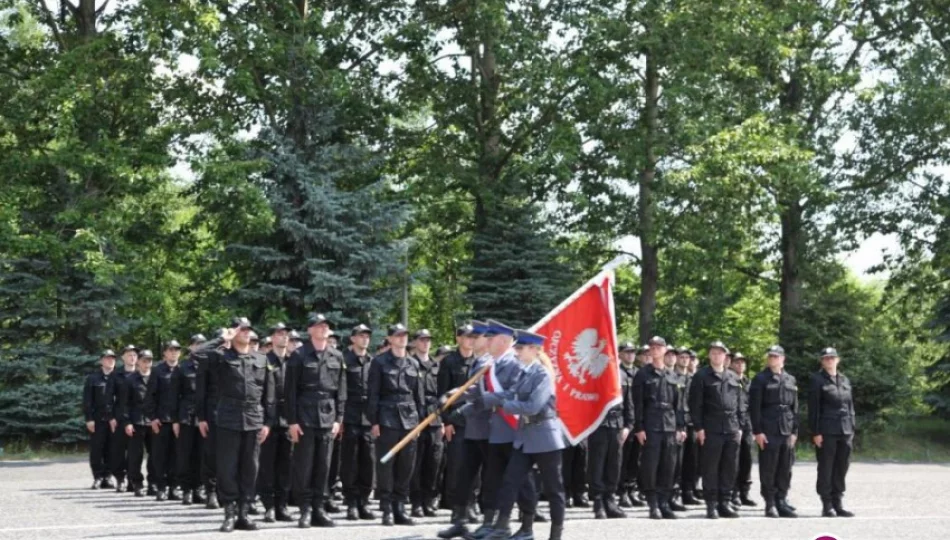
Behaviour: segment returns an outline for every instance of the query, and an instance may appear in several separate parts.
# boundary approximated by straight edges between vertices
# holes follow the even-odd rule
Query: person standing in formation
[[[94,479],[91,489],[111,489],[115,487],[110,480],[107,454],[116,425],[114,406],[115,400],[116,379],[114,371],[117,356],[113,350],[107,348],[100,356],[100,368],[86,378],[83,394],[83,409],[87,430],[91,435],[89,447],[89,461]]]
[[[157,492],[156,497],[157,501],[171,500],[176,501],[181,499],[175,474],[175,435],[173,425],[178,419],[178,394],[175,383],[179,370],[180,344],[172,339],[163,346],[163,362],[154,369],[149,381],[150,385],[146,402],[147,414],[150,419],[154,438],[153,443],[153,457],[157,483]]]
[[[176,472],[177,484],[182,490],[182,504],[187,505],[204,501],[199,489],[201,484],[200,479],[201,448],[202,438],[199,431],[195,412],[196,404],[197,375],[199,367],[198,361],[193,352],[204,340],[202,335],[193,336],[189,349],[189,356],[179,367],[173,378],[173,391],[176,395],[178,404],[175,420],[172,427],[177,440],[176,451]]]
[[[129,438],[124,435],[122,422],[118,417],[118,411],[120,407],[120,401],[123,388],[129,378],[136,372],[137,350],[134,345],[129,344],[124,347],[121,354],[122,366],[117,366],[115,370],[114,395],[115,400],[114,407],[116,414],[116,427],[110,442],[109,453],[110,469],[116,485],[116,492],[121,493],[126,491],[133,492],[132,483],[127,483],[128,449]]]
[[[620,497],[619,504],[620,508],[641,507],[646,506],[637,490],[639,474],[640,445],[636,437],[631,435],[623,441],[622,454],[622,463],[620,484],[618,491]],[[635,358],[640,354],[638,348],[632,343],[628,342],[621,345],[619,349],[621,377],[621,394],[628,395],[631,401],[630,410],[634,410],[632,386],[638,370]]]
[[[411,491],[412,517],[432,517],[436,516],[435,500],[438,494],[438,476],[444,452],[444,428],[440,415],[419,435],[415,468],[415,473],[412,478]],[[430,357],[432,337],[428,329],[420,329],[414,333],[412,342],[414,351],[412,358],[417,363],[424,388],[426,409],[420,412],[420,417],[436,412],[439,407],[438,374],[441,367],[438,361]]]
[[[746,359],[742,353],[737,351],[729,368],[738,376],[741,390],[739,409],[739,419],[742,435],[739,448],[738,469],[735,487],[733,491],[732,504],[738,506],[756,507],[757,503],[749,497],[752,484],[751,473],[753,461],[752,450],[754,444],[751,420],[749,416],[749,391],[750,379],[745,375]]]
[[[341,473],[348,520],[373,520],[377,518],[370,508],[369,498],[375,483],[376,456],[375,441],[371,433],[372,425],[367,415],[369,395],[369,374],[372,358],[368,351],[372,330],[363,323],[351,329],[351,346],[344,351],[344,362],[346,370],[347,399],[344,414]]]
[[[119,400],[118,417],[123,433],[128,439],[128,479],[135,497],[144,497],[146,492],[143,486],[142,464],[145,453],[149,455],[147,467],[147,479],[150,486],[154,483],[155,479],[151,464],[152,432],[146,409],[147,395],[154,353],[145,348],[138,355],[135,372],[129,375],[122,387]]]
[[[276,404],[276,419],[270,434],[261,446],[257,490],[265,510],[263,522],[290,522],[294,520],[289,511],[293,455],[286,414],[285,384],[290,354],[288,347],[288,328],[284,323],[279,322],[270,327],[268,339],[271,346],[268,352],[258,351],[267,356],[268,368],[274,377]]]
[[[842,502],[853,443],[855,424],[855,414],[851,381],[838,370],[839,356],[835,348],[826,348],[820,352],[821,369],[812,375],[810,384],[808,417],[810,429],[817,452],[818,472],[816,488],[822,502],[822,517],[854,517],[853,513],[845,509]]]

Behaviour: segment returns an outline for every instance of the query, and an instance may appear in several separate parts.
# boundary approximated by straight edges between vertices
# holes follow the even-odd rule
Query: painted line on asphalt
[[[80,525],[62,525],[48,526],[26,527],[0,528],[0,533],[8,532],[31,531],[56,530],[85,529],[123,527],[127,527],[143,525],[154,525],[160,523],[155,521],[137,521],[135,522],[113,523],[82,524]]]

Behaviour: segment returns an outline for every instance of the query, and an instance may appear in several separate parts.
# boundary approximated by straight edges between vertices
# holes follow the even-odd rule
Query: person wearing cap
[[[696,431],[697,443],[702,447],[701,464],[704,493],[708,519],[740,517],[729,505],[735,480],[741,427],[738,412],[740,402],[741,386],[735,373],[725,367],[726,347],[721,341],[715,341],[709,347],[709,365],[699,370],[694,377],[689,394],[689,412]]]
[[[698,481],[700,466],[700,454],[696,439],[696,435],[694,427],[689,411],[688,399],[686,399],[686,405],[684,413],[686,428],[686,438],[682,445],[681,457],[678,461],[678,473],[675,477],[679,482],[679,491],[683,505],[697,505],[701,504],[694,495]],[[688,348],[680,347],[676,352],[675,372],[680,378],[683,384],[683,395],[688,395],[694,373],[689,372],[690,357]],[[671,504],[671,508],[678,509]]]
[[[533,466],[538,466],[543,491],[551,506],[551,525],[550,540],[562,539],[565,518],[566,496],[560,469],[562,463],[561,454],[566,444],[557,419],[556,396],[554,384],[554,370],[549,360],[540,355],[545,336],[525,331],[518,331],[515,343],[516,359],[523,367],[523,374],[507,389],[483,394],[481,398],[485,406],[495,407],[511,415],[517,415],[518,426],[497,496],[497,517],[487,538],[494,540],[533,540],[533,525],[537,502],[537,491],[533,488],[530,473]],[[510,516],[517,497],[522,517],[521,529],[509,537]],[[529,497],[521,501],[525,486],[530,486]]]
[[[410,488],[411,517],[432,517],[436,516],[435,500],[438,495],[438,475],[444,455],[444,429],[442,420],[440,415],[417,438],[416,460]],[[418,366],[425,396],[425,410],[420,411],[420,418],[439,410],[439,400],[438,375],[440,368],[439,362],[429,356],[432,340],[431,333],[426,329],[420,329],[413,333],[412,342],[414,351],[411,357]]]
[[[147,493],[143,487],[142,462],[146,452],[151,456],[152,432],[149,419],[146,412],[146,400],[154,353],[146,349],[137,354],[136,371],[130,374],[120,390],[117,415],[121,431],[128,441],[128,480],[135,496],[142,497]],[[155,479],[151,461],[149,458],[147,468],[149,485],[152,485]]]
[[[376,457],[375,441],[371,433],[371,424],[367,414],[369,383],[369,374],[372,358],[368,349],[373,331],[366,324],[359,324],[350,331],[350,345],[343,353],[346,375],[347,399],[344,412],[343,427],[341,472],[344,500],[347,507],[346,519],[353,521],[358,520],[374,520],[377,516],[370,510],[370,497],[375,481]]]
[[[200,367],[197,384],[196,413],[202,435],[206,435],[212,413],[208,404],[214,403],[217,491],[225,511],[224,520],[220,528],[223,533],[235,530],[256,530],[258,525],[249,519],[248,511],[255,498],[260,446],[268,437],[271,428],[276,422],[276,392],[273,374],[268,368],[267,357],[252,350],[250,342],[251,324],[246,317],[236,317],[220,339],[230,341],[230,347],[219,349],[221,343],[214,339],[194,352],[199,356]],[[209,388],[207,380],[215,380],[216,399],[212,402],[208,394]]]
[[[128,455],[127,454],[128,438],[120,433],[122,426],[119,422],[115,431],[119,436],[110,436],[109,457],[111,473],[115,480],[116,492],[133,491],[131,484],[126,482],[127,476]],[[114,371],[115,380],[114,395],[115,401],[114,406],[117,411],[122,388],[130,376],[136,372],[137,349],[134,345],[128,344],[121,351],[122,366],[117,366]]]
[[[147,414],[150,419],[153,433],[153,459],[156,475],[157,501],[173,500],[181,500],[181,494],[177,486],[177,479],[175,475],[175,437],[173,425],[178,419],[178,394],[174,380],[179,369],[178,361],[180,357],[181,347],[177,341],[171,340],[163,346],[163,361],[152,370],[146,402]]]
[[[446,345],[442,345],[438,347],[433,355],[434,359],[441,364],[448,355],[454,351],[450,346]]]
[[[203,335],[197,334],[192,337],[192,343],[190,347],[190,357],[198,363],[198,374],[196,380],[196,418],[198,422],[199,432],[202,437],[202,448],[200,478],[204,488],[206,498],[205,509],[220,509],[217,492],[217,401],[219,392],[218,388],[219,384],[214,373],[207,370],[209,364],[208,357],[214,353],[222,353],[231,346],[231,339],[234,329],[221,328],[216,330],[214,340],[205,340]],[[202,388],[203,396],[200,401],[198,388]],[[198,413],[205,410],[205,417]]]
[[[652,363],[650,346],[649,344],[645,344],[640,347],[637,353],[635,358],[636,368],[641,369],[647,365]]]
[[[767,366],[753,378],[749,390],[749,413],[755,442],[759,449],[759,472],[762,496],[765,502],[765,516],[773,518],[780,517],[793,518],[797,516],[786,500],[790,486],[792,459],[798,433],[798,389],[795,377],[784,370],[785,352],[780,345],[773,345],[767,352]]]
[[[629,384],[621,368],[621,402],[608,410],[601,423],[588,439],[588,463],[590,496],[593,503],[595,519],[616,518],[625,518],[626,514],[619,508],[615,495],[618,488],[622,465],[622,456],[623,446],[631,433],[634,421],[633,402]],[[620,347],[629,356],[629,344],[625,344]]]
[[[368,377],[368,395],[367,416],[372,426],[371,433],[376,440],[378,452],[385,455],[420,422],[425,406],[425,395],[422,378],[416,363],[407,354],[408,330],[402,323],[389,326],[387,333],[390,350],[373,359]],[[405,504],[409,501],[410,485],[416,458],[417,441],[413,440],[385,464],[377,462],[377,485],[376,492],[380,501],[383,525],[414,525],[414,520],[405,512]]]
[[[286,413],[290,438],[295,443],[293,468],[295,496],[301,510],[298,526],[303,529],[311,526],[332,527],[336,525],[327,512],[327,506],[330,502],[329,479],[334,440],[341,431],[347,397],[346,375],[342,352],[329,346],[330,322],[323,314],[314,314],[309,317],[307,330],[310,338],[292,353],[287,369],[284,395],[286,402]]]
[[[618,490],[620,508],[645,507],[645,502],[641,499],[637,490],[639,474],[639,465],[641,448],[635,436],[628,436],[622,445],[622,461],[620,479]],[[640,349],[630,342],[625,342],[619,348],[621,379],[621,393],[630,400],[630,410],[634,407],[633,401],[632,384],[638,370],[636,363],[636,358],[640,353]]]
[[[838,370],[840,358],[836,349],[829,347],[820,352],[821,368],[811,376],[808,398],[808,420],[817,454],[817,491],[822,501],[822,517],[854,517],[853,513],[844,508],[842,501],[845,490],[847,473],[849,468],[856,422],[852,384],[845,374]]]
[[[288,328],[284,323],[278,322],[269,329],[270,335],[262,339],[272,343],[271,351],[265,353],[268,363],[268,368],[274,379],[276,406],[276,419],[270,434],[261,445],[257,483],[257,491],[265,510],[263,521],[267,523],[295,521],[288,509],[290,499],[293,447],[289,438],[284,387],[290,354],[288,346],[289,336]]]
[[[298,348],[302,346],[304,341],[302,336],[298,331],[291,329],[288,336],[288,350],[291,354]]]
[[[443,413],[444,436],[447,443],[446,454],[446,487],[444,496],[452,510],[451,522],[454,526],[439,533],[440,538],[450,538],[461,535],[469,513],[477,520],[474,514],[474,489],[464,490],[470,481],[467,479],[470,472],[473,479],[479,472],[481,462],[481,452],[475,449],[471,451],[478,461],[474,464],[466,460],[466,416],[459,412],[462,403],[457,402]],[[473,323],[459,326],[455,332],[457,348],[446,357],[440,366],[438,380],[438,391],[440,396],[445,395],[454,389],[461,388],[473,372],[472,368],[477,359],[475,347],[477,340],[488,343],[484,337],[484,324],[474,320]],[[451,536],[443,536],[450,533],[456,533]],[[479,324],[477,330],[475,323]]]
[[[752,449],[754,444],[751,421],[749,414],[749,391],[750,379],[745,375],[746,363],[746,358],[741,352],[735,351],[733,358],[730,368],[739,379],[741,392],[738,413],[742,434],[739,447],[738,465],[735,489],[733,490],[732,503],[735,507],[744,506],[754,507],[758,504],[749,497],[752,484],[751,473],[753,460]]]
[[[331,348],[339,349],[339,336],[331,329],[328,336],[328,343]]]
[[[662,337],[656,336],[649,341],[652,363],[639,370],[633,384],[635,419],[635,434],[643,448],[641,456],[641,488],[646,495],[651,519],[677,519],[676,515],[668,503],[672,497],[676,462],[677,444],[685,439],[685,423],[680,411],[684,406],[678,378],[666,368],[665,359],[667,347],[666,341]]]
[[[116,360],[116,353],[110,349],[106,349],[100,356],[100,368],[86,377],[84,386],[82,403],[87,431],[90,433],[89,454],[89,461],[94,479],[92,489],[111,489],[115,487],[110,480],[110,468],[106,458],[110,442],[116,427],[115,408],[116,377],[114,371]]]
[[[177,396],[178,405],[172,428],[176,438],[175,455],[175,467],[177,482],[182,491],[181,497],[183,505],[190,505],[196,502],[204,502],[203,494],[198,490],[202,485],[200,475],[202,448],[202,440],[196,415],[196,400],[197,376],[199,369],[199,362],[193,353],[200,344],[193,337],[189,346],[189,356],[180,363],[172,378],[173,391]]]
[[[250,336],[250,340],[251,350],[254,352],[258,352],[260,345],[260,338],[256,332],[251,331]]]

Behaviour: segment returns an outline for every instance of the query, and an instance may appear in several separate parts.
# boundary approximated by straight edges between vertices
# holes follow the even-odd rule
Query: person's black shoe
[[[112,482],[108,476],[107,476],[102,479],[100,486],[101,489],[113,489],[116,487],[115,486]]]
[[[249,509],[252,503],[241,503],[238,507],[238,516],[234,528],[238,530],[249,531],[253,531],[258,530],[258,525],[249,518]]]
[[[394,524],[392,513],[392,511],[384,508],[382,512],[382,525],[387,526],[393,526]]]
[[[566,493],[565,494],[565,508],[573,508],[574,504],[573,503],[573,498],[570,494]]]
[[[562,540],[563,525],[552,525],[550,535],[548,540]]]
[[[252,502],[247,504],[247,506],[246,510],[248,515],[258,515],[260,514],[260,510],[258,507],[256,502]]]
[[[832,501],[832,506],[837,516],[847,518],[854,517],[854,513],[849,511],[844,508],[842,504],[842,500],[838,498],[834,498]]]
[[[756,501],[749,498],[749,492],[745,491],[740,494],[739,499],[741,506],[756,507],[757,505]]]
[[[734,511],[725,501],[721,501],[718,505],[718,512],[720,517],[727,518],[738,518],[739,514]]]
[[[766,497],[765,504],[765,517],[770,518],[778,518],[780,517],[775,506],[773,501]]]
[[[358,521],[359,519],[358,511],[356,506],[351,504],[347,506],[346,516],[346,520],[351,521]]]
[[[686,507],[676,501],[675,499],[671,498],[668,504],[669,508],[674,511],[678,512],[682,512],[687,511]]]
[[[206,501],[204,488],[198,488],[193,491],[193,502],[196,504],[204,504]]]
[[[193,494],[191,490],[187,490],[182,493],[181,500],[183,505],[193,505]]]
[[[533,529],[535,518],[534,514],[525,513],[521,515],[521,527],[508,540],[534,540]]]
[[[678,519],[678,516],[672,510],[668,504],[660,505],[660,512],[663,519]]]
[[[375,520],[376,518],[375,514],[370,510],[370,504],[368,499],[365,499],[359,502],[358,509],[358,515],[361,520]]]
[[[276,523],[275,513],[274,509],[265,507],[264,516],[262,521],[266,523]]]
[[[127,483],[126,492],[131,493],[132,493],[136,490],[135,489],[133,486],[131,481],[130,481],[128,482]]]
[[[651,508],[650,508],[648,516],[650,519],[654,519],[658,520],[663,519],[663,518],[662,514],[658,508],[654,507],[653,507]]]
[[[467,506],[465,515],[466,519],[469,524],[477,524],[481,521],[476,510],[475,504],[474,503]]]
[[[548,517],[542,512],[541,512],[540,508],[536,508],[534,516],[534,521],[537,523],[545,523],[550,521]]]
[[[405,506],[403,502],[398,502],[393,505],[393,517],[395,525],[407,526],[411,526],[415,525],[414,520],[407,515],[405,511]]]
[[[695,506],[704,504],[702,502],[696,499],[690,491],[685,491],[682,495],[682,501],[684,505]]]
[[[454,538],[467,538],[469,535],[469,531],[465,525],[466,521],[466,509],[463,507],[457,507],[452,509],[451,524],[449,528],[441,530],[437,533],[438,538],[444,539],[446,540]]]
[[[166,501],[168,497],[166,489],[162,489],[157,492],[156,496],[156,500],[159,501]]]
[[[573,498],[573,503],[574,507],[583,508],[589,508],[591,505],[587,497],[583,492],[579,494],[575,494]]]
[[[717,514],[716,504],[712,502],[706,502],[706,519],[718,519],[719,517],[718,512]]]
[[[495,515],[495,511],[486,509],[484,515],[484,520],[481,526],[472,533],[471,538],[475,540],[480,540],[488,537],[491,533]]]
[[[181,501],[181,491],[177,488],[170,488],[168,498],[169,501]]]
[[[616,502],[612,496],[607,496],[604,500],[604,510],[606,515],[608,519],[621,519],[627,517],[624,511],[618,506]]]
[[[331,500],[327,500],[324,505],[324,509],[326,513],[339,513],[343,510],[338,506]]]
[[[436,507],[433,501],[431,501],[425,504],[424,504],[422,508],[424,517],[437,517],[437,512]]]
[[[95,490],[100,489],[100,485],[101,481],[100,479],[94,479],[94,480],[90,488],[90,489]]]
[[[640,496],[637,492],[631,489],[629,492],[629,496],[630,502],[632,507],[637,508],[642,508],[647,506],[646,500]]]
[[[421,505],[412,505],[411,513],[410,515],[414,518],[420,518],[424,517],[424,515],[423,510]]]
[[[619,501],[618,503],[620,508],[628,508],[632,507],[631,501],[627,492],[622,492],[620,495]]]
[[[144,497],[145,495],[145,491],[142,487],[139,487],[135,488],[133,493],[135,497]]]
[[[486,538],[486,540],[507,540],[511,534],[510,527],[510,515],[499,514],[498,518],[493,525],[490,533]]]
[[[318,508],[313,511],[311,519],[311,523],[313,526],[326,528],[335,527],[336,523],[328,516],[324,508]]]
[[[294,518],[290,514],[286,505],[281,504],[276,507],[275,513],[275,517],[276,521],[281,522],[293,522]]]
[[[604,506],[603,501],[599,498],[595,498],[593,502],[593,510],[595,519],[606,519],[606,514],[604,510]]]
[[[833,509],[832,504],[830,500],[822,500],[822,517],[826,517],[830,518],[837,517],[837,515]]]
[[[207,499],[205,507],[207,509],[217,509],[221,507],[217,498],[216,492],[212,490],[207,496]]]
[[[227,503],[225,506],[225,518],[219,530],[222,532],[231,532],[235,529],[236,521],[237,503]]]
[[[122,493],[126,491],[126,484],[125,480],[117,480],[115,489],[117,493]]]
[[[301,506],[301,514],[298,520],[298,528],[307,529],[312,527],[311,522],[311,508],[308,506]]]
[[[797,508],[790,504],[788,501],[787,497],[781,497],[783,498],[777,499],[777,507],[779,503],[784,506],[785,506],[794,512],[797,511]]]
[[[153,485],[149,484],[147,487],[147,495],[150,496],[156,496],[157,494],[157,488]]]

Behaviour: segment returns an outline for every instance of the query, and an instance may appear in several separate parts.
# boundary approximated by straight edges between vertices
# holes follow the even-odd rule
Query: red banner
[[[556,389],[558,414],[565,433],[572,445],[582,441],[599,426],[608,410],[622,401],[612,291],[612,272],[604,272],[590,281],[534,326],[532,330],[547,337],[545,351],[556,366]]]

